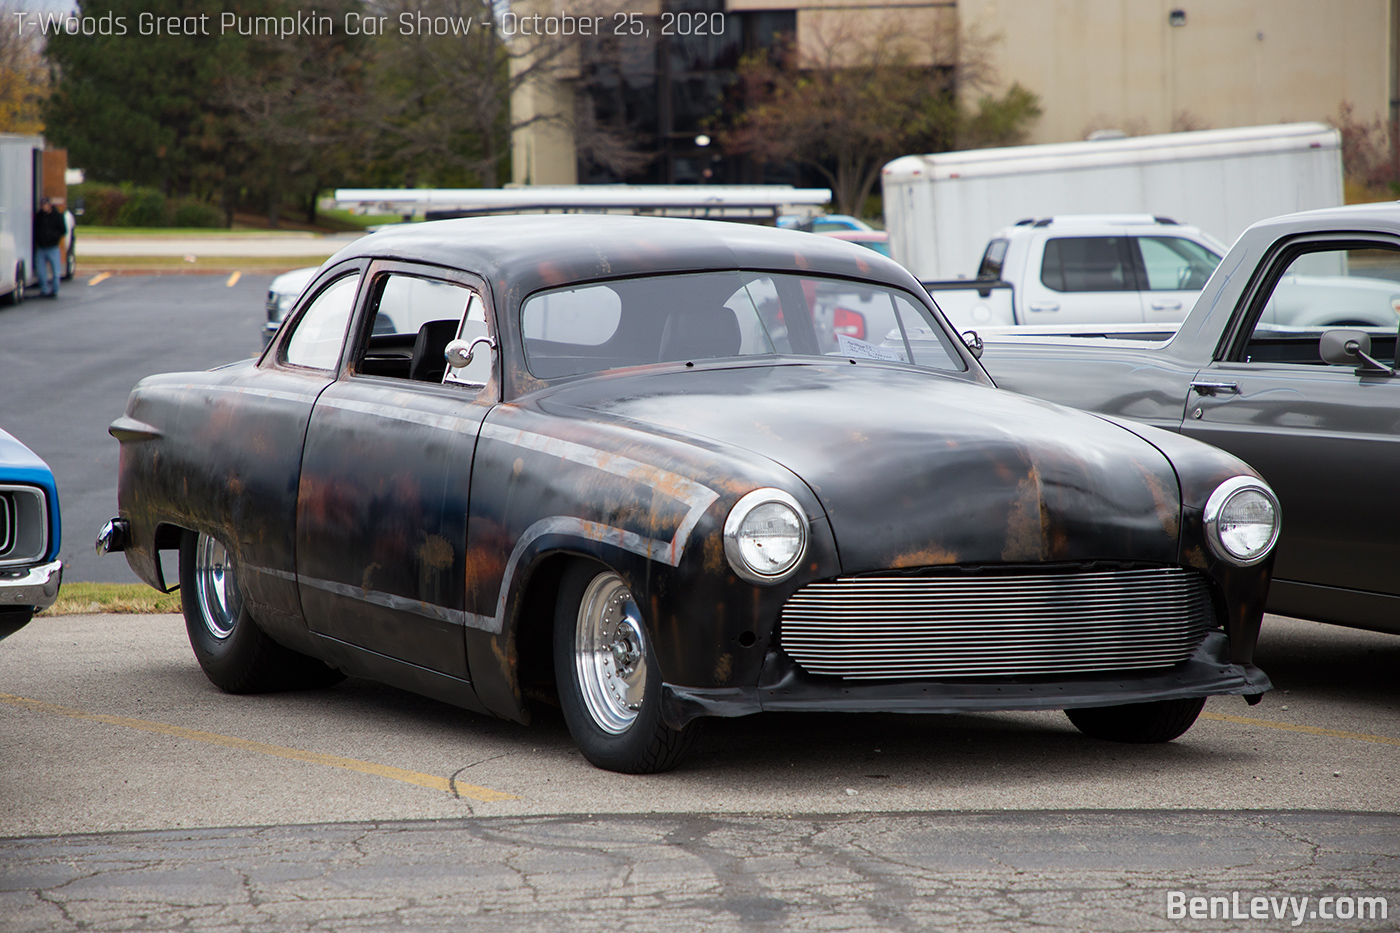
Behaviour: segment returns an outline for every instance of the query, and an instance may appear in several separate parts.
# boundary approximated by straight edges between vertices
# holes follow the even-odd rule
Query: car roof
[[[731,222],[610,215],[503,215],[409,224],[387,228],[357,240],[331,258],[331,263],[359,256],[412,260],[463,269],[485,276],[502,295],[517,299],[536,289],[585,281],[657,273],[744,269],[826,274],[883,281],[919,293],[919,283],[903,267],[869,250],[855,250],[839,240],[798,231]]]

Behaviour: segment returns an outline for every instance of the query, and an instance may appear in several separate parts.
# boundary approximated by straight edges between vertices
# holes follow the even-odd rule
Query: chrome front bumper
[[[37,610],[48,608],[55,602],[59,591],[62,575],[62,562],[57,560],[48,564],[27,568],[10,570],[0,569],[0,608],[11,607],[31,607]]]

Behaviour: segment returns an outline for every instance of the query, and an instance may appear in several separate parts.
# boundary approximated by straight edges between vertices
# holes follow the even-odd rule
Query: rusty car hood
[[[845,573],[946,564],[1106,560],[1176,562],[1182,505],[1173,465],[1149,442],[1097,417],[966,381],[877,363],[823,362],[651,369],[582,380],[545,393],[538,403],[545,411],[599,420],[616,420],[678,436],[747,449],[784,466],[809,486],[828,514]]]

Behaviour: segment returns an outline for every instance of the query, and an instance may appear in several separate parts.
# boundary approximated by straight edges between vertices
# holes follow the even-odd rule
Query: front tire
[[[206,534],[185,531],[180,548],[180,575],[182,608],[191,645],[198,662],[211,682],[226,692],[238,694],[324,687],[341,681],[344,675],[315,659],[282,646],[265,634],[252,617],[239,591],[234,560],[221,543]]]
[[[1072,709],[1065,710],[1066,715],[1079,730],[1090,737],[1122,743],[1151,744],[1168,742],[1184,734],[1195,722],[1205,704],[1205,698],[1186,698],[1117,706]]]
[[[559,697],[566,724],[578,748],[589,762],[603,769],[632,774],[655,773],[674,768],[692,745],[697,731],[695,722],[680,730],[671,729],[660,716],[661,678],[639,608],[627,585],[615,572],[590,561],[576,561],[565,571],[560,583],[554,627],[554,658]]]

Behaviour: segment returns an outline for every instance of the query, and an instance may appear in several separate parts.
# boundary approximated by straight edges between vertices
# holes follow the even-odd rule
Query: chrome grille
[[[1176,567],[1108,571],[937,576],[874,576],[843,578],[806,585],[788,600],[781,615],[779,643],[802,668],[811,673],[861,680],[936,677],[977,677],[1131,670],[1167,667],[1189,658],[1216,620],[1205,580],[1198,574]]]
[[[2,485],[0,489],[0,567],[41,559],[48,550],[49,534],[46,496],[40,488],[20,485]]]

